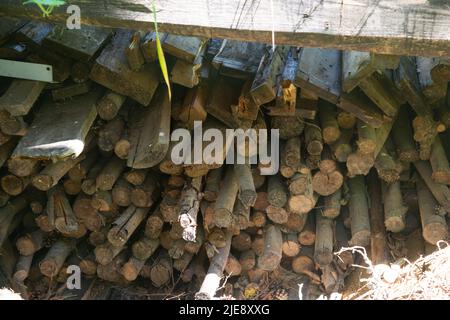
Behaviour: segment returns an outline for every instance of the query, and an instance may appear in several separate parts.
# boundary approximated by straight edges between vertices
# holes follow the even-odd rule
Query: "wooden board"
[[[425,0],[394,1],[390,0],[350,0],[346,1],[324,0],[273,0],[253,1],[231,0],[199,0],[183,1],[161,0],[156,2],[158,25],[159,31],[176,34],[222,38],[272,43],[272,29],[274,29],[276,44],[310,47],[338,48],[345,50],[370,51],[388,54],[428,56],[450,56],[449,8],[441,3],[434,5]],[[69,3],[81,6],[82,23],[101,26],[147,30],[153,27],[152,0],[119,0],[103,2],[100,6],[98,0],[74,0]],[[21,1],[13,0],[2,0],[0,4],[0,12],[6,15],[65,23],[67,18],[66,5],[55,9],[49,18],[44,18],[40,9],[34,5],[22,5]]]
[[[133,32],[128,30],[118,30],[111,43],[105,48],[97,59],[91,71],[91,79],[108,88],[120,94],[128,96],[143,105],[148,106],[159,83],[159,78],[160,72],[157,63],[146,64],[140,71],[133,71],[129,67],[125,53],[125,48],[128,47]]]
[[[39,50],[43,40],[46,38],[55,27],[55,26],[49,23],[45,23],[36,21],[30,21],[17,31],[14,36],[17,41],[25,43],[28,47],[34,50]]]
[[[3,96],[0,97],[0,110],[5,110],[12,116],[22,116],[27,115],[30,110],[38,98],[47,83],[44,82],[28,80],[14,79],[10,86]]]
[[[137,169],[143,169],[153,167],[163,160],[169,147],[170,137],[170,129],[171,109],[167,91],[164,87],[160,86],[148,108],[144,109],[138,110],[133,114],[134,122],[131,128],[130,138],[131,146],[127,162],[127,166]]]
[[[213,66],[220,70],[221,74],[228,76],[239,78],[244,78],[249,77],[256,72],[264,52],[265,45],[257,43],[228,40],[224,40],[218,52],[212,62]]]
[[[338,50],[333,50],[313,48],[304,48],[300,51],[299,58],[299,63],[295,80],[294,81],[295,85],[312,93],[323,99],[335,104],[337,103],[341,94],[341,52]]]
[[[42,42],[44,47],[50,50],[54,50],[63,55],[68,56],[76,60],[84,61],[86,62],[94,58],[97,52],[105,46],[112,33],[110,30],[89,26],[85,26],[79,30],[76,29],[70,30],[63,26],[56,26]]]
[[[0,21],[0,45],[1,45],[6,42],[11,35],[17,30],[23,26],[26,22],[24,21],[13,18],[1,18]],[[0,12],[2,12],[1,8]]]
[[[102,94],[102,90],[96,89],[85,95],[75,97],[71,99],[61,103],[50,101],[46,101],[38,112],[27,133],[20,141],[13,153],[13,157],[21,157],[58,160],[68,157],[78,157],[84,149],[86,136],[97,115],[96,107],[96,103]]]
[[[400,57],[391,55],[380,55],[366,52],[350,51],[343,52],[342,75],[342,81],[343,91],[349,92],[355,88],[363,79],[368,77],[376,71],[376,70],[393,69],[397,68],[399,63]]]

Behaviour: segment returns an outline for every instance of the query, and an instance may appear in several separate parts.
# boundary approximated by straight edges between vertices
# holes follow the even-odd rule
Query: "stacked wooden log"
[[[51,278],[64,285],[69,265],[78,265],[85,279],[95,278],[125,286],[140,280],[158,291],[185,282],[197,299],[212,299],[224,293],[219,288],[225,275],[233,286],[223,289],[238,298],[254,297],[270,276],[292,295],[303,282],[313,297],[316,292],[330,293],[341,290],[346,276],[351,272],[355,256],[348,252],[336,255],[344,246],[369,246],[374,263],[385,263],[397,256],[401,242],[411,258],[448,236],[447,214],[450,210],[449,122],[450,106],[448,61],[440,59],[385,56],[370,53],[277,46],[171,35],[160,35],[171,77],[172,100],[161,80],[154,33],[89,28],[73,31],[48,24],[28,22],[0,42],[4,48],[26,48],[19,52],[0,50],[10,58],[52,64],[56,83],[0,78],[0,162],[2,166],[0,200],[0,268],[23,295],[32,299],[39,289],[52,284]],[[199,163],[177,163],[171,155],[176,145],[169,137],[176,128],[194,129],[194,121],[202,121],[203,129],[214,128],[224,133],[227,128],[279,129],[280,172],[269,176],[262,175],[263,164],[223,164],[204,159]],[[233,151],[250,156],[259,153],[250,147]],[[224,145],[223,161],[229,149]],[[416,245],[408,245],[414,237]]]

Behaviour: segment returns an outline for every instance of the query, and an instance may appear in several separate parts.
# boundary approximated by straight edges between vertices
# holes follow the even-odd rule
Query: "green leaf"
[[[163,50],[161,44],[160,38],[159,36],[157,23],[156,14],[155,2],[153,0],[153,5],[154,23],[155,27],[156,39],[157,54],[160,66],[163,76],[164,79],[168,89],[169,101],[171,101],[171,90],[167,66]]]

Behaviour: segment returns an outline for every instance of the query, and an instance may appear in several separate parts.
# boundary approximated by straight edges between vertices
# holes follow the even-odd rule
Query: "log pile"
[[[279,46],[275,49],[261,44],[160,34],[171,77],[172,101],[160,76],[154,33],[87,28],[75,33],[49,24],[29,22],[1,41],[0,57],[52,64],[56,83],[47,84],[37,81],[0,78],[0,162],[1,166],[0,215],[1,272],[25,298],[37,298],[56,282],[65,285],[69,265],[78,265],[90,286],[82,290],[84,297],[106,297],[109,283],[124,287],[139,282],[160,292],[184,285],[195,299],[213,299],[225,294],[240,298],[287,298],[276,289],[282,288],[290,298],[299,293],[297,284],[304,283],[308,298],[341,290],[356,258],[349,253],[333,254],[348,245],[369,247],[374,263],[385,263],[402,256],[414,257],[448,237],[447,215],[450,210],[450,135],[449,62],[441,59],[387,56],[369,53]],[[224,133],[227,128],[279,129],[279,173],[263,176],[264,163],[219,164],[204,158],[199,162],[179,163],[172,157],[177,145],[170,138],[175,129],[186,128],[195,134],[195,121]],[[261,158],[260,150],[247,146],[232,152]],[[278,288],[268,286],[268,278],[279,284]],[[222,161],[231,150],[224,145]],[[417,245],[408,245],[413,237]],[[229,281],[222,287],[224,276]]]

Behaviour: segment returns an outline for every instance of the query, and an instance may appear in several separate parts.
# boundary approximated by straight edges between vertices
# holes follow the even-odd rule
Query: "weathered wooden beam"
[[[99,89],[84,95],[76,97],[63,103],[48,102],[44,103],[40,111],[30,127],[26,136],[21,139],[13,154],[13,157],[22,157],[44,159],[52,159],[56,160],[72,156],[77,157],[83,150],[86,136],[97,115],[96,103],[101,96],[102,91]]]
[[[126,56],[125,49],[129,45],[133,32],[128,30],[117,31],[110,44],[105,48],[97,59],[91,71],[91,79],[108,88],[117,93],[128,96],[143,105],[148,106],[159,83],[159,66],[155,63],[147,64],[139,71],[134,71],[130,69]]]
[[[264,52],[265,45],[259,43],[235,41],[231,40],[224,40],[218,52],[212,61],[212,65],[216,68],[219,69],[221,74],[237,78],[247,78],[256,72]]]
[[[136,122],[130,135],[131,148],[127,160],[127,165],[132,168],[141,169],[148,168],[154,166],[163,160],[169,147],[170,137],[170,117],[171,111],[169,98],[166,89],[160,87],[154,97],[148,109],[141,110],[140,117],[136,118]],[[148,125],[150,122],[152,125]]]
[[[86,62],[94,58],[97,52],[105,46],[111,35],[111,30],[88,26],[84,26],[81,30],[76,29],[70,30],[61,25],[55,27],[42,42],[42,45],[49,50],[53,50],[65,56],[68,56],[73,59]]]
[[[10,86],[3,96],[0,97],[0,109],[5,110],[12,116],[20,116],[27,115],[30,110],[38,98],[45,86],[45,82],[17,79],[15,79]]]
[[[342,74],[343,90],[346,92],[350,92],[364,79],[372,75],[376,70],[395,69],[398,65],[400,57],[399,56],[385,55],[380,55],[372,53],[355,51],[345,51],[343,54]]]
[[[341,59],[342,53],[338,50],[333,50],[310,48],[302,48],[299,54],[299,63],[296,77],[294,81],[295,85],[316,95],[321,98],[334,104],[338,103],[341,92],[341,67],[342,63]]]
[[[256,6],[253,2],[206,0],[198,0],[179,2],[163,0],[157,3],[158,29],[163,32],[186,35],[257,41],[268,43],[272,43],[272,30],[275,31],[275,40],[277,44],[311,47],[337,48],[346,50],[369,51],[388,54],[428,56],[450,56],[448,7],[423,1],[355,0],[348,2],[316,0],[302,1],[289,0],[261,1]],[[147,30],[153,27],[152,0],[125,1],[119,0],[100,6],[96,0],[76,0],[69,3],[80,6],[83,24],[120,28],[140,29]],[[0,12],[5,15],[66,23],[67,17],[66,6],[56,7],[50,17],[44,18],[40,9],[33,5],[25,5],[15,0],[4,0],[0,5]]]

